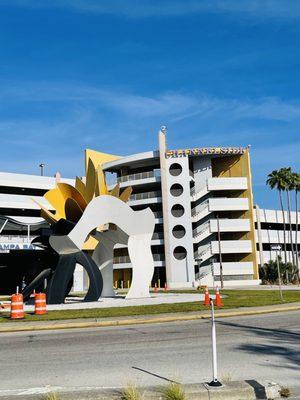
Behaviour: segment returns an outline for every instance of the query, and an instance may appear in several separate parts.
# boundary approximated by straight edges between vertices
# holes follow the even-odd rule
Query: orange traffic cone
[[[166,284],[165,282],[164,288],[164,292],[167,292],[168,290],[167,282]]]
[[[24,310],[23,295],[18,293],[18,286],[17,288],[17,293],[12,295],[11,298],[11,307],[10,318],[13,319],[23,319],[25,314],[24,315]]]
[[[46,294],[44,293],[36,293],[35,296],[35,315],[42,315],[47,313],[46,304]]]
[[[203,305],[206,306],[210,306],[210,298],[208,288],[207,286],[205,289],[205,294],[204,301]]]
[[[156,294],[158,291],[157,285],[155,282],[154,291]]]
[[[221,298],[218,286],[217,286],[216,290],[215,299],[214,303],[216,307],[223,307],[224,305]]]

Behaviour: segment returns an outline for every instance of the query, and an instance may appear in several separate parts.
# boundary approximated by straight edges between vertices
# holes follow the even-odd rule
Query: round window
[[[174,227],[172,231],[173,236],[178,239],[182,238],[184,237],[186,232],[185,228],[181,225],[178,225],[174,226]]]
[[[182,167],[181,165],[177,163],[174,163],[170,166],[169,171],[172,176],[178,176],[180,175],[182,171]]]
[[[180,196],[183,192],[183,188],[180,184],[176,183],[177,184],[173,184],[170,189],[170,194],[171,192],[172,196],[176,197]]]
[[[186,249],[182,246],[178,246],[174,249],[173,254],[176,260],[182,260],[186,258],[187,254],[187,253]]]
[[[179,204],[175,204],[171,209],[171,214],[175,217],[181,217],[184,213],[184,208],[183,206]]]

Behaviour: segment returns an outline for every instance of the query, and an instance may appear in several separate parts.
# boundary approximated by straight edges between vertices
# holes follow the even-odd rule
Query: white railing
[[[37,236],[26,236],[8,235],[0,235],[0,243],[31,243],[31,241]]]
[[[198,195],[196,194],[203,192],[203,191],[207,191],[207,182],[202,188],[197,190],[196,192],[195,187],[191,188],[190,193],[191,196],[194,197]]]
[[[193,230],[194,238],[196,238],[203,234],[205,232],[210,230],[210,221],[207,222],[200,226],[201,229],[197,228]]]
[[[192,212],[192,217],[195,217],[201,213],[205,210],[208,209],[209,205],[209,200],[205,200],[207,201],[203,202],[197,210],[198,211],[194,210]]]
[[[113,263],[116,264],[127,264],[131,263],[130,257],[128,256],[117,256],[113,258]],[[154,262],[155,261],[165,261],[165,257],[163,255],[157,254],[152,254]]]
[[[153,170],[155,171],[150,171],[139,173],[132,174],[124,176],[118,177],[116,181],[120,183],[129,181],[138,180],[152,178],[160,178],[161,174],[160,175],[160,170]]]
[[[130,197],[130,201],[147,199],[152,198],[160,198],[161,196],[161,192],[159,191],[153,191],[151,192],[139,193],[131,195]]]
[[[201,259],[201,257],[204,258],[204,257],[207,253],[212,254],[212,251],[211,244],[208,244],[203,250],[197,253],[197,254]]]

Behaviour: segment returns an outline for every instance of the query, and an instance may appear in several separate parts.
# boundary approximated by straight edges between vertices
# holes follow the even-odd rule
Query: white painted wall
[[[208,179],[207,183],[208,187],[208,190],[212,191],[213,190],[246,190],[247,188],[247,178],[242,177],[226,178],[221,178],[216,177]]]
[[[220,232],[246,232],[250,231],[250,220],[248,219],[219,219],[219,224]],[[218,226],[217,219],[211,219],[210,222],[210,231],[214,233],[214,232],[218,232]]]
[[[232,254],[239,253],[251,253],[252,249],[251,240],[223,240],[225,241],[221,241],[221,252],[225,254],[234,253]],[[219,246],[218,241],[211,241],[212,249],[213,254],[218,254],[219,252]]]
[[[241,211],[250,209],[249,208],[249,202],[247,198],[210,198],[209,201],[209,210],[212,211],[236,211],[241,210]]]

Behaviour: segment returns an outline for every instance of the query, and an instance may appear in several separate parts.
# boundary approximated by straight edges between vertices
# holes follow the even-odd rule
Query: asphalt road
[[[114,387],[134,383],[141,385],[162,384],[170,380],[189,383],[211,380],[210,322],[206,320],[136,326],[28,333],[0,334],[0,396],[16,389],[37,388],[49,385],[54,388],[89,387]],[[289,387],[300,386],[300,311],[256,316],[218,319],[217,333],[219,368],[219,376],[220,380],[267,379]]]

